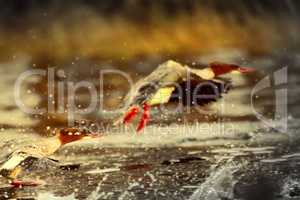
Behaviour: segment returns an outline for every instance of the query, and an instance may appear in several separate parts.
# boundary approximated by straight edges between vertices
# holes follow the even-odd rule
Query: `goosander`
[[[47,138],[43,138],[39,141],[34,144],[26,145],[15,151],[10,154],[6,160],[0,167],[0,175],[9,179],[11,184],[15,187],[32,186],[38,185],[36,182],[26,181],[17,180],[17,177],[23,169],[25,169],[29,167],[37,160],[44,158],[50,161],[55,161],[49,157],[61,147],[66,144],[84,139],[86,139],[98,137],[98,135],[90,132],[86,130],[81,130],[74,128],[65,128],[58,131],[55,136]]]
[[[142,115],[137,127],[137,132],[143,130],[150,118],[150,107],[156,105],[163,104],[181,99],[182,104],[190,106],[193,105],[197,105],[201,106],[210,102],[215,101],[220,98],[222,93],[227,93],[227,92],[231,85],[231,81],[228,79],[220,78],[219,76],[233,72],[238,73],[246,73],[255,71],[253,68],[243,67],[233,64],[229,64],[217,62],[210,63],[207,67],[200,69],[190,68],[190,67],[171,60],[169,60],[159,65],[158,68],[145,78],[140,80],[133,86],[128,94],[124,99],[126,112],[122,117],[116,120],[115,125],[122,123],[126,125],[130,123],[135,118],[141,108],[143,111]],[[213,97],[198,98],[197,101],[190,101],[191,95],[196,91],[197,95],[212,95],[217,94]]]

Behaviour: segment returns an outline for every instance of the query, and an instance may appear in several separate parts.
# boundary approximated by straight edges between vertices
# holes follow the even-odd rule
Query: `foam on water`
[[[242,165],[240,164],[236,164],[229,161],[227,164],[219,168],[219,169],[214,166],[212,167],[210,175],[194,192],[190,197],[189,200],[212,200],[233,199],[234,197],[234,187],[237,182],[234,177],[234,173],[242,167]]]

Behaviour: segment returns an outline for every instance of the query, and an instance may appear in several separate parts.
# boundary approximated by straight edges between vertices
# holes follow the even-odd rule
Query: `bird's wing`
[[[27,156],[24,153],[20,152],[15,152],[11,154],[5,162],[1,165],[0,170],[0,174],[4,173],[2,172],[5,171],[10,171],[17,167],[21,162],[25,160]]]
[[[173,61],[168,61],[160,65],[149,75],[143,79],[139,81],[134,85],[129,93],[125,98],[125,102],[127,103],[127,106],[140,105],[145,102],[150,101],[156,94],[161,96],[160,90],[163,92],[170,91],[165,89],[161,90],[163,88],[172,88],[172,85],[176,84],[180,79],[184,78],[186,71],[187,67]]]
[[[171,86],[169,87],[164,87],[159,89],[150,99],[150,100],[147,101],[148,105],[152,106],[154,105],[163,104],[169,102],[170,99],[172,95],[172,93],[175,89],[176,88]]]
[[[211,80],[198,81],[200,80],[193,80],[189,83],[184,81],[181,85],[181,94],[176,91],[175,91],[170,100],[171,101],[169,102],[178,101],[178,96],[180,96],[180,102],[181,102],[186,106],[203,106],[212,102],[216,101],[222,97],[222,94],[227,93],[230,88],[231,90],[231,81],[232,80],[228,79],[215,78]]]
[[[33,161],[38,159],[38,158],[35,154],[34,156],[29,154],[25,152],[19,151],[15,151],[17,152],[13,152],[8,158],[7,161],[6,161],[1,165],[0,170],[0,174],[3,176],[11,178],[16,178],[13,176],[17,176],[18,172],[19,174],[19,170],[17,170],[19,166],[27,160],[29,162],[33,162]]]
[[[199,98],[197,104],[198,105],[204,105],[209,104],[213,102],[215,102],[219,99],[222,98],[223,94],[226,94],[232,87],[232,83],[231,79],[220,78],[218,77],[219,78],[214,78],[211,80],[209,80],[210,84],[208,84],[211,86],[208,87],[203,87],[201,91],[200,89],[200,94],[203,95],[204,98]],[[212,86],[214,86],[214,90]]]
[[[16,178],[23,168],[27,168],[26,169],[30,167],[39,160],[44,161],[43,164],[47,163],[47,164],[51,163],[58,162],[58,161],[49,157],[46,157],[42,154],[40,154],[36,152],[32,152],[32,153],[28,151],[17,150],[9,155],[7,160],[0,166],[0,174],[5,177],[12,178]]]

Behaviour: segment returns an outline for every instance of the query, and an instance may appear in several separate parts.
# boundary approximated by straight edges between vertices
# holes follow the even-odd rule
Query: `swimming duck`
[[[13,152],[8,156],[6,160],[0,167],[0,175],[9,179],[10,184],[16,187],[30,186],[34,186],[39,185],[35,182],[30,181],[26,181],[16,180],[21,171],[30,167],[34,162],[38,160],[43,159],[52,163],[57,161],[49,157],[54,153],[60,148],[65,145],[80,140],[97,137],[99,136],[86,130],[81,130],[74,128],[65,128],[58,131],[55,136],[47,138],[41,138],[41,140],[33,144],[23,146]]]

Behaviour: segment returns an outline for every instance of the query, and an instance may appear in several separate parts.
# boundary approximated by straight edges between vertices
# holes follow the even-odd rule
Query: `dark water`
[[[98,139],[70,144],[60,149],[53,157],[60,160],[59,165],[49,166],[42,162],[37,164],[38,167],[22,172],[20,179],[40,180],[43,184],[37,187],[30,187],[15,189],[8,186],[6,178],[0,178],[0,199],[16,198],[21,199],[178,199],[204,200],[227,199],[263,200],[274,199],[300,199],[300,176],[299,172],[300,156],[298,129],[299,129],[299,83],[298,79],[300,59],[300,54],[293,52],[282,52],[263,57],[250,58],[245,55],[237,54],[228,51],[226,59],[230,62],[237,62],[256,67],[260,72],[244,77],[235,77],[235,89],[224,98],[225,111],[206,118],[195,111],[163,114],[159,111],[153,111],[151,122],[143,134],[138,135],[131,129],[105,131],[101,129],[104,136]],[[6,154],[25,143],[30,143],[41,136],[50,135],[55,128],[67,126],[66,114],[53,114],[28,116],[18,109],[13,101],[12,86],[17,76],[32,66],[31,60],[21,56],[13,63],[2,64],[10,67],[0,68],[7,75],[1,82],[1,89],[3,96],[0,100],[1,145],[3,149],[0,156],[4,159]],[[281,87],[288,87],[288,130],[283,132],[268,127],[254,115],[249,99],[252,88],[261,79],[288,65],[288,83]],[[69,81],[88,80],[98,85],[98,70],[107,67],[117,67],[127,71],[125,65],[82,60],[76,60],[56,67],[64,70]],[[46,106],[46,79],[33,79],[26,82],[24,90],[27,94],[23,96],[31,105]],[[117,107],[121,100],[115,97],[124,95],[128,89],[124,82],[112,77],[104,86],[105,108],[110,109]],[[268,117],[274,113],[274,87],[260,93],[254,108]],[[136,69],[128,72],[137,80],[141,76],[148,74],[160,60],[129,63]],[[110,125],[115,115],[95,112],[79,117],[102,125]],[[88,100],[87,91],[81,91],[78,100],[78,104],[85,105]],[[210,57],[199,57],[196,61],[218,60],[218,54]],[[211,130],[202,130],[200,126],[206,123],[211,126]],[[233,131],[228,131],[227,127],[233,127]],[[219,130],[220,123],[225,129]],[[217,103],[214,108],[220,108]]]

